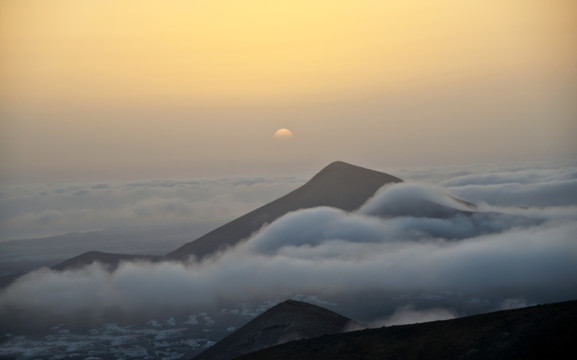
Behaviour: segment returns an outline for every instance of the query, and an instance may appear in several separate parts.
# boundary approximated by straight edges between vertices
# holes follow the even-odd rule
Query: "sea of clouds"
[[[88,311],[96,317],[113,308],[129,314],[162,312],[166,314],[215,308],[232,303],[288,298],[300,294],[310,294],[340,305],[337,309],[358,320],[375,325],[394,324],[452,317],[483,311],[577,298],[577,168],[572,163],[547,167],[520,166],[500,168],[472,167],[445,172],[399,170],[399,176],[408,180],[404,183],[385,186],[356,211],[351,212],[325,207],[299,210],[288,214],[267,225],[237,246],[202,262],[174,263],[124,263],[113,274],[96,264],[80,270],[57,272],[44,268],[28,274],[0,292],[0,309],[4,311],[41,312],[64,316]],[[285,183],[256,182],[258,189],[268,186],[277,190],[301,185],[301,180],[294,179]],[[176,191],[171,199],[177,199],[196,187],[188,185]],[[136,196],[130,206],[132,213],[143,200]]]
[[[197,227],[206,231],[245,213],[296,188],[304,183],[304,179],[293,177],[222,177],[191,179],[158,179],[127,182],[14,185],[0,187],[0,241],[31,238],[39,238],[76,232],[115,229],[136,228],[150,226],[165,226],[184,224]]]

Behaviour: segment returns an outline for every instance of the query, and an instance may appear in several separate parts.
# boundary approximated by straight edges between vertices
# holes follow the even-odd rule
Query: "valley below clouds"
[[[423,178],[423,172],[414,172],[415,181],[405,174],[407,182],[385,186],[356,211],[349,212],[327,207],[310,208],[291,212],[264,227],[238,245],[201,261],[148,263],[144,262],[127,262],[112,273],[97,263],[82,269],[60,272],[42,268],[23,276],[0,293],[0,307],[4,313],[43,314],[62,320],[82,314],[94,322],[100,321],[112,313],[120,313],[131,318],[146,316],[178,316],[194,311],[210,311],[240,303],[256,303],[272,300],[279,301],[304,293],[328,301],[339,311],[366,324],[403,323],[400,314],[407,313],[411,319],[439,314],[440,319],[517,306],[577,298],[577,169],[565,166],[550,169],[498,169],[489,174],[464,170],[447,179],[432,174],[429,179]],[[293,179],[281,185],[261,180],[251,183],[260,191],[269,187],[271,196],[290,185],[297,186],[300,181]],[[155,194],[159,204],[169,202]],[[151,201],[136,200],[135,207]]]

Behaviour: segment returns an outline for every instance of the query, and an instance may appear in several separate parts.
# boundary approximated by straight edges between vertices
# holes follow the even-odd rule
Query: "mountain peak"
[[[347,211],[355,211],[368,200],[381,187],[386,184],[402,182],[402,180],[391,175],[357,166],[341,161],[334,161],[322,169],[305,184],[284,196],[275,200],[232,221],[184,245],[163,257],[159,257],[104,253],[95,251],[82,254],[56,265],[53,269],[64,270],[85,266],[95,262],[99,262],[114,270],[122,261],[145,260],[151,261],[162,260],[186,260],[191,257],[198,259],[203,259],[229,247],[234,246],[247,238],[267,224],[292,211],[321,206],[332,207]]]
[[[324,168],[341,167],[359,167],[343,161],[338,160],[332,162]]]
[[[324,308],[308,303],[292,300],[287,300],[272,307],[242,327],[196,357],[195,360],[209,359],[218,360],[227,360],[260,349],[298,339],[315,337],[327,334],[343,332],[352,325],[362,326],[348,318]]]
[[[353,165],[340,161],[336,161],[331,163],[310,179],[307,183],[286,195],[238,218],[218,228],[166,255],[165,259],[176,260],[184,260],[192,256],[201,259],[211,255],[227,247],[233,246],[250,236],[264,225],[270,223],[289,212],[307,208],[322,206],[332,207],[348,211],[354,211],[366,202],[382,186],[389,183],[403,182],[402,180],[391,175]]]
[[[398,178],[388,174],[354,165],[341,161],[334,161],[325,167],[312,178],[308,183],[312,183],[321,179],[329,179],[333,182],[340,181],[356,181],[362,179],[368,180],[369,179],[376,182],[383,182],[387,183],[392,182],[402,182],[402,180]]]
[[[323,174],[330,174],[336,172],[346,172],[351,173],[362,172],[366,172],[377,173],[381,174],[383,173],[373,170],[369,169],[348,163],[343,161],[338,160],[332,162],[323,168],[316,176]]]
[[[333,313],[333,312],[319,306],[313,304],[292,299],[288,299],[284,301],[273,306],[262,315],[267,314],[267,316],[278,313],[292,313],[294,312],[303,314],[302,313],[307,311],[313,313],[317,313],[320,311]]]

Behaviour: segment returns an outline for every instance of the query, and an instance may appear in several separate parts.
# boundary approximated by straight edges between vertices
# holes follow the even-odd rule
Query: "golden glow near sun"
[[[277,139],[285,140],[287,139],[291,139],[293,136],[293,134],[291,130],[285,128],[281,128],[274,133],[274,137]]]
[[[361,159],[363,164],[398,159],[398,164],[462,161],[544,158],[555,153],[575,158],[577,71],[577,0],[137,0],[0,0],[0,184],[5,174],[24,179],[65,179],[68,174],[129,174],[188,169],[247,173],[247,164],[286,168],[286,162],[316,164],[324,161]],[[285,134],[271,135],[280,125],[299,129],[293,138]]]

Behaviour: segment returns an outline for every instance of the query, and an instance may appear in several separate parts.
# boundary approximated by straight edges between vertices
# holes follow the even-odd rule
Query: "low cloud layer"
[[[451,311],[443,308],[434,308],[422,310],[415,309],[415,307],[411,305],[406,305],[397,308],[391,316],[385,319],[376,321],[370,324],[370,327],[376,327],[400,325],[419,323],[433,321],[454,319],[458,316]]]
[[[445,187],[412,183],[400,184],[385,187],[356,212],[350,213],[327,207],[305,209],[290,213],[263,228],[240,245],[201,263],[126,263],[113,273],[108,273],[98,265],[75,271],[60,273],[44,269],[26,275],[0,294],[0,307],[12,311],[40,311],[65,315],[85,310],[99,315],[114,307],[127,313],[196,311],[234,302],[285,298],[300,294],[313,295],[342,305],[345,312],[364,321],[382,319],[387,315],[392,323],[401,323],[403,318],[450,317],[483,310],[511,307],[521,299],[525,303],[559,301],[577,297],[577,201],[570,190],[565,196],[572,201],[562,206],[556,201],[552,207],[520,208],[511,200],[505,206],[489,205],[486,198],[470,199],[454,191],[473,182],[474,177],[455,179]],[[457,195],[478,204],[475,210],[449,194]],[[507,185],[491,181],[487,188]],[[543,177],[535,177],[535,184],[544,184]],[[548,180],[564,189],[562,181]],[[422,204],[431,205],[430,209],[423,213]],[[568,176],[563,170],[559,177]],[[419,309],[423,304],[430,309]]]
[[[534,206],[538,207],[567,206],[575,205],[577,201],[577,170],[573,168],[554,170],[550,169],[509,171],[492,174],[472,174],[456,177],[442,183],[446,187],[454,194],[476,202],[483,202],[491,205],[502,206]]]
[[[15,239],[43,237],[69,233],[117,228],[124,229],[155,225],[161,226],[182,224],[195,225],[206,231],[218,225],[243,214],[294,189],[303,184],[305,180],[293,178],[238,177],[223,178],[150,180],[137,182],[84,184],[48,184],[21,186],[4,186],[0,192],[0,241]]]

